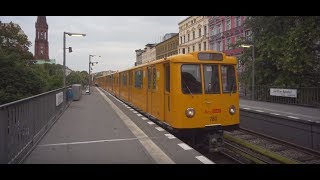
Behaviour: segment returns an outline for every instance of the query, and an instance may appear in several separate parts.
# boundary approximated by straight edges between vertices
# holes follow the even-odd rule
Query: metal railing
[[[0,105],[0,163],[4,164],[21,163],[25,158],[33,149],[45,134],[60,116],[68,106],[70,103],[66,97],[66,91],[63,87],[55,90],[44,93],[6,104]]]
[[[263,86],[254,86],[255,91],[254,92],[254,100],[260,101],[264,101],[276,103],[290,104],[315,107],[320,107],[320,87],[311,87],[295,88],[291,88]],[[270,93],[270,88],[291,89],[296,89],[297,91],[297,98],[293,97],[271,96]],[[240,86],[239,89],[239,94],[241,98],[248,99],[252,99],[252,86]]]

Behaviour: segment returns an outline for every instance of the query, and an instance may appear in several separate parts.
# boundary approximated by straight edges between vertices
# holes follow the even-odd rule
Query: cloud
[[[66,54],[66,65],[71,69],[80,71],[88,69],[89,54],[102,55],[101,59],[94,59],[100,63],[95,66],[93,72],[109,70],[119,70],[126,69],[133,66],[135,61],[135,50],[144,48],[147,43],[159,42],[161,37],[168,33],[178,33],[178,23],[188,16],[46,16],[49,27],[48,33],[49,47],[49,58],[56,59],[56,63],[63,64],[63,32],[85,33],[87,37],[66,37],[66,47],[72,46],[74,52]],[[37,16],[0,16],[2,22],[12,22],[19,24],[32,43],[30,50],[34,54],[35,26]]]

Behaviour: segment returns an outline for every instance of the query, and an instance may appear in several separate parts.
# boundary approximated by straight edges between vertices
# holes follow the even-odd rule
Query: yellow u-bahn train
[[[237,61],[235,57],[227,56],[223,53],[214,51],[202,51],[186,54],[181,54],[172,56],[141,65],[136,66],[130,69],[118,72],[105,76],[97,77],[94,82],[102,88],[122,100],[142,111],[149,116],[154,118],[160,121],[173,131],[193,138],[194,142],[205,139],[210,148],[215,149],[223,144],[223,130],[228,129],[234,129],[239,127],[239,95],[237,85],[238,80],[236,68]]]

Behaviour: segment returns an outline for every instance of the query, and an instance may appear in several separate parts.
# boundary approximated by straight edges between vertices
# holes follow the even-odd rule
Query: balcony
[[[243,26],[239,26],[232,29],[234,29],[234,35],[237,35],[243,33]]]
[[[232,29],[228,30],[223,32],[223,37],[226,37],[227,38],[233,35],[232,30]]]

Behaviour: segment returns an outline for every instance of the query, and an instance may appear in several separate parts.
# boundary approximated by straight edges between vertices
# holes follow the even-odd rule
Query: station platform
[[[79,101],[74,101],[48,132],[36,147],[24,161],[25,164],[214,164],[214,163],[186,144],[159,126],[103,90],[95,87],[91,89],[91,95],[83,95]]]
[[[292,119],[298,120],[302,120],[312,122],[320,122],[320,108],[307,107],[295,105],[284,104],[274,103],[259,101],[254,101],[250,100],[240,99],[240,109],[252,110],[254,111],[268,113],[278,116],[285,116]]]

